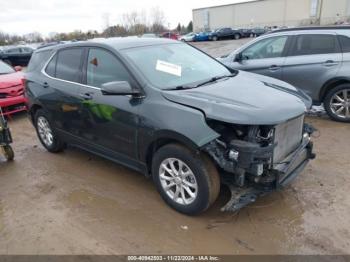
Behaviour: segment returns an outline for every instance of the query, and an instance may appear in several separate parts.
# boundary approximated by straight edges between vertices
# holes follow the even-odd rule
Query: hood
[[[22,84],[23,73],[19,72],[14,72],[16,73],[4,74],[0,74],[0,89],[8,88],[11,87],[19,85],[23,85]]]
[[[194,89],[173,91],[162,91],[163,96],[167,99],[173,102],[198,109],[204,112],[207,118],[235,124],[250,125],[275,125],[304,114],[307,108],[311,106],[311,99],[306,95],[300,92],[292,86],[284,82],[271,78],[255,74],[239,71],[237,76],[211,84]]]

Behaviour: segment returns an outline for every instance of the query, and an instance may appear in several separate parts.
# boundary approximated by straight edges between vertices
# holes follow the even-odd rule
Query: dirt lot
[[[0,162],[0,254],[198,254],[350,254],[350,197],[349,193],[350,179],[349,143],[350,125],[332,122],[326,117],[310,117],[306,120],[319,129],[319,133],[314,139],[318,158],[310,164],[300,177],[283,192],[277,192],[260,199],[254,204],[236,213],[222,213],[218,210],[228,197],[227,191],[223,190],[215,206],[201,217],[188,217],[180,214],[167,207],[161,199],[151,181],[139,174],[106,160],[76,149],[69,149],[60,154],[48,154],[39,143],[33,128],[25,115],[18,115],[10,123],[15,141],[16,161],[12,163]],[[216,43],[201,43],[196,45],[216,55],[223,54],[243,41],[225,41]]]

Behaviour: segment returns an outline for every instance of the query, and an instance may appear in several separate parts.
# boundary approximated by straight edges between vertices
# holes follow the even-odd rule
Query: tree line
[[[40,33],[36,32],[23,35],[19,35],[4,33],[0,31],[0,45],[6,45],[17,44],[21,42],[31,43],[59,41],[80,40],[84,40],[101,37],[120,37],[140,35],[147,33],[161,34],[162,32],[173,31],[182,34],[188,33],[193,31],[193,26],[192,21],[186,26],[179,23],[176,28],[172,29],[168,28],[163,11],[158,8],[153,8],[150,12],[149,18],[144,11],[140,12],[134,11],[122,15],[120,24],[110,25],[109,20],[109,15],[105,14],[103,18],[105,19],[104,29],[100,32],[93,30],[89,30],[85,32],[80,30],[76,30],[72,32],[64,33],[50,33],[47,37],[43,37]]]

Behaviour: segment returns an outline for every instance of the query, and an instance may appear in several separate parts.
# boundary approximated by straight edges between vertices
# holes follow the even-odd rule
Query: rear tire
[[[154,155],[152,163],[152,173],[153,179],[158,191],[166,203],[171,207],[181,213],[189,215],[196,215],[205,211],[214,203],[218,196],[220,191],[220,177],[215,166],[209,157],[202,153],[198,155],[185,147],[178,144],[169,144],[159,149]]]
[[[330,117],[332,119],[336,121],[350,123],[350,84],[342,84],[330,90],[327,94],[324,100],[324,106],[327,113]]]
[[[235,34],[234,37],[235,40],[238,40],[242,37],[238,34]]]
[[[50,152],[52,153],[56,153],[62,151],[65,147],[65,143],[62,141],[60,139],[55,133],[52,127],[52,125],[48,115],[43,109],[39,109],[35,114],[34,122],[38,137],[43,146]]]

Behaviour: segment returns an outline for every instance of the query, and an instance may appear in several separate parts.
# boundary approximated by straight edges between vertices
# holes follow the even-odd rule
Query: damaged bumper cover
[[[310,160],[314,159],[316,156],[313,152],[313,144],[311,141],[311,135],[314,131],[313,126],[305,125],[303,131],[303,136],[300,145],[280,163],[273,163],[273,157],[276,145],[275,143],[264,147],[259,146],[258,144],[244,141],[234,140],[225,149],[223,144],[217,141],[214,141],[207,145],[204,149],[215,161],[222,170],[222,182],[228,186],[231,192],[231,198],[227,204],[220,210],[225,211],[236,211],[251,203],[255,202],[258,197],[277,190],[281,190],[293,181],[304,169]]]

